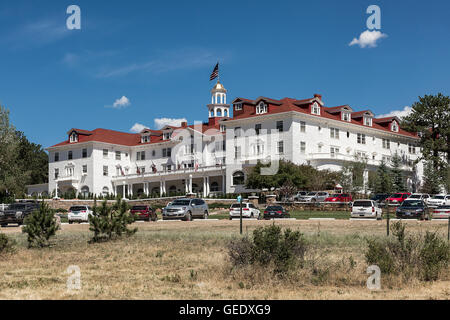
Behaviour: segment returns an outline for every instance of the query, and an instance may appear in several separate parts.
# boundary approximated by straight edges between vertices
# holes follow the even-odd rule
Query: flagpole
[[[220,63],[219,59],[217,63],[218,67],[218,82],[220,82],[220,68],[219,61]]]

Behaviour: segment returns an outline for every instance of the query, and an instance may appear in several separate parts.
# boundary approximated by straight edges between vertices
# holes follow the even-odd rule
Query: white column
[[[58,198],[58,182],[59,181],[55,180],[56,184],[55,193],[55,197]]]
[[[164,194],[168,195],[167,194],[166,187],[166,182],[164,179],[163,184],[163,190]]]
[[[206,196],[209,196],[210,192],[210,179],[208,175],[206,178]]]
[[[206,183],[206,177],[203,177],[203,197],[206,197],[207,196]]]
[[[163,193],[163,184],[161,179],[160,184],[160,197],[162,197]]]
[[[126,183],[127,182],[123,181],[123,186],[122,184],[123,189],[123,193],[122,197],[125,198],[127,197],[126,187]]]

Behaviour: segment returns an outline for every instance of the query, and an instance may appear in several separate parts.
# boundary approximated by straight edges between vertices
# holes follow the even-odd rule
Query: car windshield
[[[25,205],[23,204],[13,204],[8,208],[11,210],[23,210],[25,209]]]
[[[70,207],[69,211],[82,211],[84,210],[85,212],[86,208],[87,207],[81,206],[72,206],[74,207]]]
[[[402,204],[401,206],[404,207],[422,207],[423,205],[422,201],[418,200],[405,200]]]
[[[190,200],[176,200],[171,203],[171,206],[186,206],[190,204]]]
[[[131,210],[137,210],[135,211],[140,210],[145,210],[148,208],[145,206],[133,206]]]
[[[401,198],[402,196],[402,194],[396,193],[398,194],[394,194],[390,197],[393,198]]]
[[[420,199],[421,197],[421,195],[412,195],[408,198],[413,199]]]
[[[312,192],[308,193],[308,196],[312,196],[316,195],[316,192]]]
[[[353,207],[372,207],[372,202],[370,201],[355,201],[353,205]]]
[[[266,210],[271,211],[282,211],[283,208],[280,206],[268,206],[266,209]]]
[[[238,203],[234,204],[232,204],[231,208],[240,208],[240,204]],[[246,207],[246,204],[242,204],[242,207]]]
[[[439,199],[440,200],[445,199],[445,196],[434,196],[433,199]]]
[[[338,194],[334,194],[330,197],[340,197],[344,195]]]

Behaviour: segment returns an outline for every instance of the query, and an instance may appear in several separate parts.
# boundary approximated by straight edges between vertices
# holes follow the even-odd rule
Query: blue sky
[[[209,76],[217,60],[221,62],[221,81],[228,90],[229,102],[236,97],[256,98],[261,95],[277,99],[285,97],[308,98],[320,92],[327,106],[348,104],[357,110],[370,109],[377,114],[385,114],[411,105],[419,95],[441,93],[449,95],[450,81],[450,21],[448,17],[450,2],[445,0],[411,1],[182,1],[94,1],[74,0],[40,1],[2,0],[0,6],[0,103],[10,109],[13,124],[33,141],[47,147],[66,139],[66,131],[73,127],[87,129],[106,128],[128,132],[137,123],[155,128],[155,118],[186,118],[190,123],[196,120],[206,121],[212,83]],[[350,42],[366,30],[367,7],[373,3],[381,8],[381,33],[387,36],[377,41],[375,47],[349,46]],[[81,8],[81,30],[66,30],[67,6],[75,4]]]

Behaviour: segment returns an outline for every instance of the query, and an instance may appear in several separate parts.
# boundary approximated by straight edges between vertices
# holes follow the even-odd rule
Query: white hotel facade
[[[205,196],[215,193],[236,193],[253,191],[245,189],[244,181],[252,166],[258,161],[270,161],[275,171],[279,159],[286,159],[298,164],[309,164],[319,169],[340,170],[344,162],[354,160],[356,156],[365,156],[369,167],[365,175],[366,181],[370,170],[375,170],[382,160],[388,162],[396,152],[403,158],[403,169],[408,177],[408,185],[410,189],[422,180],[423,165],[420,161],[416,166],[416,173],[413,179],[412,163],[419,157],[418,136],[400,128],[398,117],[376,118],[370,110],[354,111],[350,106],[326,107],[320,95],[316,94],[313,98],[301,100],[286,98],[279,100],[260,97],[255,100],[236,98],[231,105],[227,103],[227,90],[218,82],[211,91],[211,103],[207,105],[209,122],[190,125],[182,123],[180,127],[167,126],[159,130],[146,129],[138,134],[126,133],[103,129],[88,130],[72,129],[67,133],[67,140],[48,148],[49,156],[49,191],[57,196],[70,191],[83,194],[112,194],[130,197],[137,195],[167,195],[175,193],[198,193]]]

